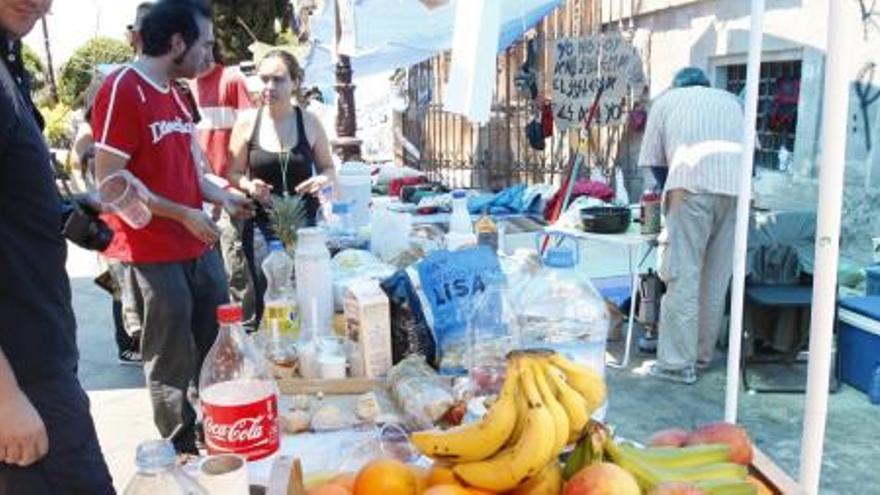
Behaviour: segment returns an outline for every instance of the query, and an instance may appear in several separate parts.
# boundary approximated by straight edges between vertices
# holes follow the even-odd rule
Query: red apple
[[[680,428],[670,428],[655,432],[649,439],[649,445],[653,447],[665,446],[672,447],[680,447],[685,445],[689,436],[689,432]]]
[[[731,450],[730,461],[747,466],[751,464],[753,453],[752,443],[745,429],[739,426],[723,422],[715,422],[700,426],[693,431],[689,436],[685,445],[716,444],[722,443],[728,445]]]
[[[574,475],[564,486],[562,495],[640,495],[641,491],[634,477],[627,471],[614,464],[603,462],[587,466]]]
[[[651,490],[647,495],[707,495],[704,491],[690,483],[682,482],[666,482],[658,485]]]

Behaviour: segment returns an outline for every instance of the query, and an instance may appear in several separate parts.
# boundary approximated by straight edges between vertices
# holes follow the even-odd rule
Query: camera
[[[96,251],[104,251],[110,244],[114,235],[113,231],[99,216],[99,212],[95,209],[83,198],[64,198],[62,202],[62,232],[65,237],[77,245],[86,249]]]

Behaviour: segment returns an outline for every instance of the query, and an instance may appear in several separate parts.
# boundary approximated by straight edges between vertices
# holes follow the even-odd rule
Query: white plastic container
[[[332,283],[330,263],[330,254],[327,248],[323,232],[317,228],[305,228],[298,230],[297,247],[294,258],[296,281],[296,290],[300,308],[310,308],[315,307],[316,311],[301,311],[302,328],[309,330],[313,328],[318,329],[319,335],[331,328],[333,315],[333,304]]]
[[[452,191],[452,212],[450,220],[449,229],[449,233],[466,234],[474,234],[474,229],[472,220],[468,210],[467,201],[467,196],[465,191],[460,190]]]
[[[477,237],[475,233],[473,223],[467,207],[467,196],[465,192],[461,190],[457,190],[452,192],[452,212],[449,224],[449,230],[445,238],[447,250],[456,250],[465,247],[477,245]]]
[[[352,228],[356,229],[367,225],[370,220],[371,182],[370,167],[363,162],[345,162],[337,172],[338,202],[350,204],[349,214]]]

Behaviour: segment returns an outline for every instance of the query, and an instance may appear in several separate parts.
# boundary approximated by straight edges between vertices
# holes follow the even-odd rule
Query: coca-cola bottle
[[[267,370],[265,361],[241,327],[242,309],[239,304],[220,305],[216,311],[220,327],[218,336],[207,356],[201,370],[199,387],[205,437],[209,454],[233,453],[241,455],[252,461],[264,458],[276,452],[279,447],[279,431],[276,387]]]

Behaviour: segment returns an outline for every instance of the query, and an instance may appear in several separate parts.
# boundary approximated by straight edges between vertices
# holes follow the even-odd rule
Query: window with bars
[[[758,143],[755,154],[755,165],[776,170],[782,168],[779,162],[780,150],[783,146],[790,152],[794,152],[797,117],[797,109],[800,91],[801,60],[780,61],[766,62],[761,64],[756,128]],[[746,64],[735,64],[720,67],[723,87],[735,94],[740,94],[744,89],[746,81]]]

